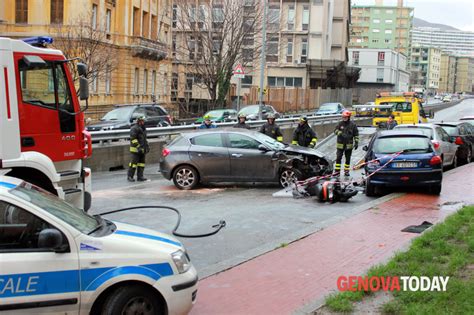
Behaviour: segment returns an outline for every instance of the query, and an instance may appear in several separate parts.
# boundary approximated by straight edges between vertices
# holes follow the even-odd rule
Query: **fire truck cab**
[[[84,130],[84,118],[67,62],[61,51],[40,47],[52,42],[52,38],[46,37],[32,38],[24,41],[0,37],[0,173],[19,178],[36,185],[56,195],[81,209],[88,210],[91,203],[91,171],[83,165],[83,160],[92,154],[91,136]],[[80,80],[81,99],[87,99],[88,90],[85,77]],[[84,64],[81,69],[77,72],[84,73]]]

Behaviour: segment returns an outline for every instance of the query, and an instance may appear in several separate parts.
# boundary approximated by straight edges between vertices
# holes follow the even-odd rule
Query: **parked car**
[[[115,108],[104,115],[99,122],[87,126],[87,131],[113,130],[118,129],[130,129],[138,117],[143,116],[146,118],[145,127],[158,127],[169,126],[173,123],[171,117],[163,107],[155,104],[141,104],[139,105],[122,105]]]
[[[448,133],[452,140],[455,144],[459,145],[457,152],[457,158],[460,163],[469,163],[473,161],[474,143],[474,127],[470,123],[461,121],[455,122],[449,122],[435,123],[440,126]]]
[[[237,117],[239,116],[238,115],[242,114],[246,115],[247,120],[258,120],[259,114],[259,105],[248,105],[250,106],[243,107],[238,113]],[[280,118],[280,114],[270,105],[262,105],[262,117],[264,120],[266,119],[268,114],[272,113],[274,114],[276,118]]]
[[[366,174],[371,174],[366,181],[366,196],[373,196],[376,192],[376,188],[381,187],[416,187],[418,186],[427,187],[432,194],[440,195],[442,184],[442,159],[436,152],[429,138],[422,131],[416,130],[409,129],[405,130],[400,130],[378,131],[372,138],[368,145],[363,147],[366,152],[365,161],[370,163],[365,165],[365,170]],[[393,155],[403,150],[403,152],[397,156]],[[392,158],[394,160],[389,163]]]
[[[195,123],[200,124],[204,121],[203,117],[207,116],[209,116],[212,122],[228,122],[233,121],[233,118],[237,116],[237,111],[233,109],[215,109],[217,110],[212,110],[207,112],[201,117],[197,119]]]
[[[423,124],[413,125],[406,124],[398,125],[393,129],[407,130],[409,129],[422,131],[424,134],[429,137],[437,154],[441,156],[443,163],[443,167],[457,167],[457,154],[458,147],[444,129],[437,125],[432,123],[427,123]]]
[[[331,115],[340,114],[345,110],[344,106],[340,103],[325,103],[320,106],[320,108],[316,111],[315,115],[319,116],[322,115]]]
[[[474,116],[465,116],[460,119],[462,121],[468,122],[472,125],[474,126]]]
[[[438,94],[434,96],[434,99],[438,100],[442,100],[442,96],[439,94]]]
[[[255,131],[236,129],[214,129],[210,131],[199,131],[183,133],[163,148],[160,164],[160,171],[165,178],[173,181],[177,188],[186,190],[195,188],[199,183],[222,182],[275,182],[285,187],[291,184],[295,179],[302,180],[312,176],[332,173],[333,162],[318,151],[304,147],[288,145],[283,144],[265,135]]]
[[[452,100],[452,96],[450,95],[445,95],[442,100],[442,102],[451,102]]]

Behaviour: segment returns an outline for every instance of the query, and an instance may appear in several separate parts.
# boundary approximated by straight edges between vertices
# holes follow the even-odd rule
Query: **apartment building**
[[[433,94],[437,92],[439,88],[441,64],[441,50],[437,48],[415,45],[412,47],[411,58],[411,75],[410,84],[413,89],[424,89],[425,92]]]
[[[3,0],[0,16],[0,35],[15,38],[21,38],[42,35],[49,35],[58,40],[68,31],[84,27],[88,34],[95,34],[93,38],[101,40],[101,49],[105,49],[104,62],[109,62],[112,66],[106,74],[91,82],[90,90],[91,96],[89,102],[91,106],[97,105],[151,102],[154,98],[158,103],[170,104],[169,79],[171,72],[171,63],[168,57],[171,38],[170,0],[47,0],[43,1],[27,0]]]
[[[474,93],[474,58],[466,57],[457,57],[456,64],[456,69],[455,90],[456,92],[465,93]]]
[[[420,27],[412,29],[412,43],[424,46],[436,47],[453,55],[460,56],[474,57],[474,32],[455,30],[443,30],[438,28],[426,27]]]
[[[406,55],[410,61],[411,45],[411,33],[414,9],[412,8],[403,6],[403,0],[398,0],[397,6],[384,6],[382,1],[376,1],[376,5],[366,6],[353,6],[351,12],[351,35],[349,47],[352,48],[389,49],[398,51]]]
[[[441,57],[440,70],[439,87],[438,92],[443,93],[454,93],[455,91],[456,63],[456,57],[445,52],[442,52]]]

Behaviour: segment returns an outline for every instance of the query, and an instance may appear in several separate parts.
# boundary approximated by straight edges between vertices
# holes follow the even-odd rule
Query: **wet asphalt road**
[[[176,208],[182,213],[182,223],[178,231],[186,234],[204,233],[211,230],[211,226],[224,219],[228,225],[218,234],[210,237],[194,239],[188,238],[181,238],[202,278],[233,266],[317,231],[327,226],[358,213],[384,200],[367,197],[361,192],[347,203],[326,204],[318,202],[312,198],[302,199],[275,197],[271,195],[281,189],[276,185],[249,184],[243,185],[224,184],[204,187],[191,191],[181,191],[175,188],[171,181],[167,181],[159,174],[157,164],[146,167],[145,175],[152,181],[143,183],[127,183],[125,171],[93,173],[93,205],[90,213],[98,213],[125,207],[144,205],[164,205]],[[176,214],[162,210],[143,209],[110,215],[109,219],[130,223],[169,233],[176,223]],[[474,98],[448,109],[436,113],[435,120],[450,120],[474,114]],[[318,149],[333,154],[330,140]],[[353,162],[364,156],[360,148],[355,154]],[[360,173],[354,172],[354,178],[360,177]],[[368,141],[369,137],[365,136],[361,142]],[[392,198],[392,194],[381,199]]]

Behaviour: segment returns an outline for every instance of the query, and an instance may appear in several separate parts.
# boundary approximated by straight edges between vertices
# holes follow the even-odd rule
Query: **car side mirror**
[[[38,248],[47,249],[52,249],[60,251],[62,250],[63,240],[63,236],[62,234],[59,230],[51,228],[49,229],[45,229],[40,232],[38,238]]]
[[[259,150],[263,152],[268,152],[269,150],[267,147],[262,144],[261,143],[258,147],[258,151]]]
[[[362,147],[363,152],[364,151],[368,151],[368,146],[366,145]]]

